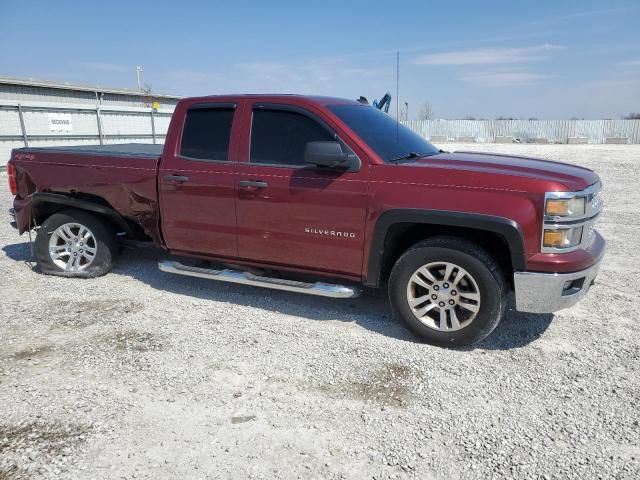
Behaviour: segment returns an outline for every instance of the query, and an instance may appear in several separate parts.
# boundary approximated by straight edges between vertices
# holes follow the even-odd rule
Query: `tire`
[[[39,270],[44,274],[68,277],[87,278],[97,277],[105,274],[111,270],[113,261],[118,251],[118,243],[114,232],[110,226],[97,217],[81,210],[65,210],[52,215],[45,220],[38,231],[34,246],[35,259]],[[74,253],[76,259],[70,264],[69,260]]]
[[[389,282],[389,298],[395,316],[404,323],[406,327],[426,343],[446,347],[455,347],[472,345],[486,338],[497,326],[504,314],[506,289],[504,277],[496,261],[483,249],[473,242],[457,237],[435,237],[415,244],[398,259],[391,272]]]

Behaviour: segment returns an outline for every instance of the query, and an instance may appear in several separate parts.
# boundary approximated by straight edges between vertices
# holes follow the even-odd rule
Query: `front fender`
[[[526,269],[526,260],[524,238],[521,228],[514,220],[498,216],[452,211],[420,209],[394,209],[383,212],[378,218],[374,228],[369,251],[367,270],[364,282],[366,286],[375,287],[380,286],[380,280],[385,241],[388,232],[391,226],[398,223],[421,224],[456,227],[479,230],[494,233],[503,237],[508,244],[513,268],[517,270]]]

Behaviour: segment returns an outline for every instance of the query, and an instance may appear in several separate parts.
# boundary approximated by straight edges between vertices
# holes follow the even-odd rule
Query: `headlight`
[[[594,237],[591,233],[603,206],[600,196],[601,184],[599,181],[581,191],[571,192],[549,192],[545,193],[541,241],[541,251],[545,253],[564,253],[588,246]]]
[[[570,198],[547,198],[545,206],[545,215],[552,217],[581,217],[585,215],[586,197],[574,197]]]
[[[560,249],[571,248],[580,244],[582,239],[583,227],[579,226],[580,227],[568,228],[564,228],[544,229],[543,236],[543,247],[547,248]]]

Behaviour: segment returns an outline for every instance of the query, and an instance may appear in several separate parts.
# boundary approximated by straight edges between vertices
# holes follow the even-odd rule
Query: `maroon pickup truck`
[[[172,260],[161,261],[159,268],[166,272],[337,298],[355,297],[362,287],[387,289],[394,314],[424,342],[445,346],[472,344],[488,336],[501,319],[509,292],[514,290],[516,310],[546,314],[575,304],[587,291],[595,278],[606,244],[594,227],[602,208],[600,177],[588,169],[550,161],[506,155],[442,151],[377,109],[355,101],[333,98],[281,95],[233,95],[183,99],[177,106],[163,147],[147,144],[15,149],[8,164],[9,182],[15,198],[13,213],[19,233],[37,230],[34,248],[37,264],[42,273],[76,277],[92,277],[108,273],[122,243],[154,242],[172,254]]]

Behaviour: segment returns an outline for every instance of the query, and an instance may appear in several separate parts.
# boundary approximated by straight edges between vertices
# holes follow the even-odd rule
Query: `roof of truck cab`
[[[224,102],[235,101],[243,99],[259,99],[265,102],[275,102],[284,101],[289,103],[293,100],[296,103],[311,103],[325,106],[330,105],[347,104],[362,105],[356,100],[327,96],[316,96],[292,94],[235,94],[231,95],[215,95],[199,97],[189,97],[182,100],[191,103],[201,101],[203,102],[220,101]]]

